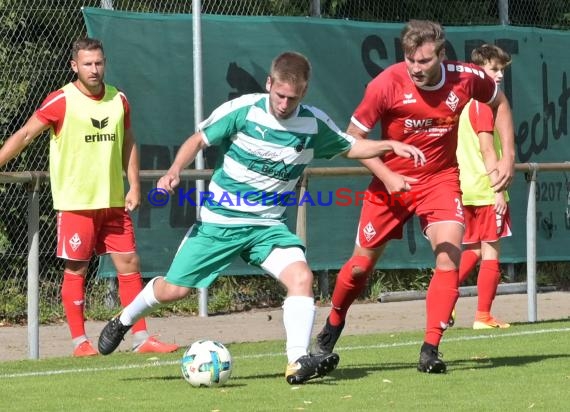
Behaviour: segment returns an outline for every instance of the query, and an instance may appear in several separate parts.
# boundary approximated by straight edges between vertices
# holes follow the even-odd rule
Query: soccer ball
[[[232,359],[229,350],[220,342],[209,340],[198,340],[189,346],[182,357],[181,368],[184,379],[195,387],[205,386],[210,387],[222,386],[227,382],[231,375],[232,369]]]

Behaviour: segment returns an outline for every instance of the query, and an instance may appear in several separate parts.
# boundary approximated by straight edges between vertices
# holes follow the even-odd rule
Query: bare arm
[[[123,169],[126,173],[129,186],[129,190],[126,195],[125,200],[125,210],[132,211],[136,209],[141,204],[140,183],[139,174],[140,166],[137,146],[131,129],[130,128],[125,131],[123,146]]]
[[[347,153],[347,157],[360,159],[361,163],[383,182],[390,193],[406,191],[410,190],[410,184],[416,181],[416,179],[398,174],[390,170],[378,156],[390,151],[394,151],[397,155],[408,158],[414,158],[414,165],[425,164],[426,159],[423,153],[414,146],[404,144],[400,142],[387,140],[385,141],[371,141],[365,140],[368,134],[356,126],[351,122],[346,132],[358,140],[351,150]]]
[[[496,174],[497,169],[498,157],[495,151],[494,144],[493,145],[494,138],[493,134],[489,132],[479,132],[478,137],[480,146],[480,150],[487,173],[490,175]],[[491,176],[491,180],[492,179],[497,176]]]
[[[194,161],[199,151],[206,147],[206,144],[203,139],[202,132],[197,132],[187,139],[180,148],[175,158],[173,163],[165,175],[160,178],[157,184],[157,188],[166,190],[170,193],[174,193],[174,188],[180,183],[180,172]]]
[[[497,178],[492,187],[497,192],[504,191],[510,184],[514,176],[515,150],[514,143],[514,130],[512,114],[509,102],[503,92],[499,91],[497,96],[491,106],[496,113],[495,118],[495,125],[499,133],[502,149],[502,156],[497,165]]]
[[[38,136],[51,126],[44,124],[34,113],[23,126],[7,139],[0,150],[0,167],[2,167],[12,159],[14,158],[23,150]]]
[[[392,140],[373,141],[373,140],[358,139],[351,149],[346,153],[346,157],[353,159],[368,159],[380,156],[391,151],[401,157],[412,159],[414,160],[414,166],[425,164],[425,156],[419,149],[414,146]]]
[[[494,184],[498,176],[498,172],[497,168],[499,160],[493,143],[494,141],[494,137],[492,133],[486,132],[480,132],[478,135],[480,145],[480,149],[487,174],[488,174],[491,180],[491,187]],[[502,191],[496,193],[494,209],[496,213],[503,215],[506,211],[507,206],[505,198]]]

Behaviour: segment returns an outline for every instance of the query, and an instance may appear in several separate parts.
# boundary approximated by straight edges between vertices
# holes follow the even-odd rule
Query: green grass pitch
[[[285,362],[284,341],[273,341],[227,345],[233,357],[233,373],[227,385],[217,388],[194,388],[183,379],[180,370],[180,360],[185,348],[171,354],[148,356],[130,353],[120,353],[90,358],[57,358],[35,361],[29,360],[0,363],[0,411],[220,411],[327,411],[454,411],[561,411],[570,409],[570,320],[517,324],[505,330],[476,331],[469,329],[453,328],[448,330],[440,347],[449,372],[442,375],[430,375],[417,372],[416,367],[423,332],[393,333],[342,337],[336,348],[341,358],[338,369],[326,377],[297,386],[289,386],[284,379]]]

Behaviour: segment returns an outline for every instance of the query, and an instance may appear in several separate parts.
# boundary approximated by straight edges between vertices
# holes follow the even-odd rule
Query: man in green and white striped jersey
[[[208,287],[231,262],[238,256],[248,263],[260,267],[281,283],[288,291],[283,306],[283,320],[286,332],[286,350],[288,361],[285,376],[288,383],[297,384],[326,375],[337,366],[340,357],[335,353],[316,355],[308,352],[315,313],[313,290],[313,275],[306,261],[304,243],[286,227],[283,217],[286,207],[300,177],[313,158],[332,158],[340,154],[355,159],[376,157],[390,151],[418,165],[425,163],[425,156],[417,148],[397,141],[358,140],[342,132],[323,111],[301,103],[307,91],[311,68],[307,58],[297,52],[286,52],[274,58],[266,84],[267,94],[244,95],[219,106],[182,145],[171,167],[158,182],[157,188],[173,193],[180,181],[180,172],[192,163],[199,151],[211,145],[220,146],[219,158],[201,209],[200,219],[187,233],[165,277],[153,278],[135,300],[105,326],[98,341],[101,354],[111,354],[134,322],[157,305],[182,299],[193,288]],[[407,189],[415,180],[402,176]]]

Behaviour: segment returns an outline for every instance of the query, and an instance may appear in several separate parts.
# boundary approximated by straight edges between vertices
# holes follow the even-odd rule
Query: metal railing
[[[12,183],[25,184],[28,189],[28,277],[27,294],[28,354],[30,359],[39,359],[39,226],[40,222],[39,209],[39,198],[38,194],[40,183],[48,180],[49,176],[48,172],[15,172],[11,173],[0,173],[0,183]],[[564,163],[519,163],[515,165],[515,171],[526,173],[528,185],[526,244],[528,315],[528,322],[536,322],[537,318],[536,250],[536,235],[537,231],[536,208],[536,189],[537,173],[541,171],[570,171],[570,162]],[[300,181],[300,199],[307,190],[309,179],[318,177],[363,176],[371,174],[368,169],[361,167],[318,167],[306,169]],[[307,213],[305,205],[301,204],[297,211],[297,220],[296,233],[302,240],[306,241]],[[186,170],[181,173],[181,177],[190,180],[208,180],[212,174],[211,168],[203,170]],[[155,180],[161,177],[166,171],[162,170],[140,171],[140,179],[144,181]],[[200,315],[207,315],[207,302],[200,299]]]

